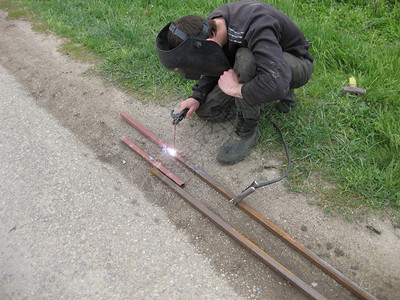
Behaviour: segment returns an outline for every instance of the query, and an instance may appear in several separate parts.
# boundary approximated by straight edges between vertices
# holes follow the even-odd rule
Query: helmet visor
[[[156,39],[157,54],[160,61],[163,66],[170,71],[179,72],[183,78],[195,80],[203,76],[219,77],[222,73],[230,68],[230,66],[222,49],[216,42],[189,37],[174,49],[169,49],[168,40],[167,39],[170,23],[161,30]]]

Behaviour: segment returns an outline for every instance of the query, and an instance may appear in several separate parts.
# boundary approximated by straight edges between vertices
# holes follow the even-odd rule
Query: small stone
[[[335,248],[334,252],[337,258],[338,257],[344,256],[344,251],[338,248]]]

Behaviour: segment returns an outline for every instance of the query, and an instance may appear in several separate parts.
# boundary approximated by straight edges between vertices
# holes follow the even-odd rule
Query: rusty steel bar
[[[361,299],[370,300],[376,300],[376,298],[358,285],[342,273],[336,269],[303,245],[295,240],[295,239],[282,229],[259,212],[242,202],[238,202],[236,206],[284,242],[297,252],[301,254],[339,283],[355,295]],[[186,159],[178,154],[175,158],[184,166],[195,174],[201,179],[212,187],[224,197],[229,200],[233,199],[236,195],[206,173],[187,161]]]
[[[168,145],[164,143],[152,133],[135,120],[124,112],[121,112],[120,114],[128,123],[134,127],[143,134],[150,139],[150,140],[161,148],[164,149],[164,148],[168,148]]]
[[[156,168],[164,174],[176,184],[182,187],[185,183],[179,178],[169,170],[166,168],[164,166],[149,155],[139,147],[132,142],[127,138],[122,136],[121,140],[131,149],[136,153],[143,159]]]
[[[259,212],[242,202],[238,202],[236,206],[251,217],[260,224],[296,251],[301,254],[339,283],[355,295],[361,299],[370,300],[376,300],[376,298],[343,274],[296,240],[286,232]],[[177,155],[175,158],[187,168],[212,187],[228,200],[233,199],[236,195],[206,173],[187,161],[184,157]]]
[[[279,227],[256,210],[252,208],[241,202],[237,204],[239,208],[250,216],[276,236],[286,243],[293,249],[302,255],[326,273],[332,278],[342,285],[350,291],[355,295],[361,299],[370,300],[377,300],[377,298],[365,290],[342,273],[329,264],[303,245],[295,240],[295,239]]]
[[[216,190],[222,195],[228,199],[233,199],[234,195],[222,187],[221,184],[208,175],[203,171],[192,164],[184,158],[184,157],[177,153],[174,157],[180,163],[191,171],[198,176],[209,185],[213,187]],[[119,113],[128,123],[134,127],[144,135],[150,139],[153,143],[157,145],[162,149],[170,148],[167,144],[163,142],[151,132],[145,128],[139,123],[134,119],[124,112]]]
[[[291,236],[278,226],[256,210],[240,201],[236,206],[247,214],[296,251],[301,254],[339,283],[355,295],[361,299],[370,300],[377,300],[374,296],[362,288],[346,276],[325,261],[303,245],[299,243]],[[236,195],[206,173],[188,161],[181,155],[177,154],[174,158],[185,167],[218,192],[227,199],[229,200],[233,199]],[[159,139],[152,133],[139,124],[139,123],[124,113],[120,115],[129,123],[144,134],[155,144],[162,148],[169,147]]]
[[[158,170],[154,168],[152,170],[152,174],[158,178],[186,201],[231,237],[247,249],[264,263],[296,287],[306,295],[312,299],[327,299],[311,287],[278,262],[252,242],[227,223],[220,217],[198,201],[186,191],[176,185],[167,177]]]

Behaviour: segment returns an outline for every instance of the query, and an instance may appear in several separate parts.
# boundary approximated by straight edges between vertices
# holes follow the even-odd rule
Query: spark
[[[169,148],[168,149],[168,153],[172,156],[176,156],[177,155],[177,151],[175,149]]]
[[[177,155],[177,151],[175,149],[168,147],[166,147],[162,149],[162,152],[165,154],[172,155],[170,156],[175,156]]]

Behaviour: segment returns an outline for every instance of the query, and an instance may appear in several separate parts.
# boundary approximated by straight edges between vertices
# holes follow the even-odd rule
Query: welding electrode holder
[[[250,185],[239,194],[233,198],[229,201],[229,204],[233,206],[240,202],[245,198],[254,192],[258,186],[258,183],[255,181],[253,181]]]
[[[171,111],[171,116],[173,119],[172,125],[176,125],[184,119],[189,109],[187,108],[185,109],[179,113],[174,114],[174,110]]]

